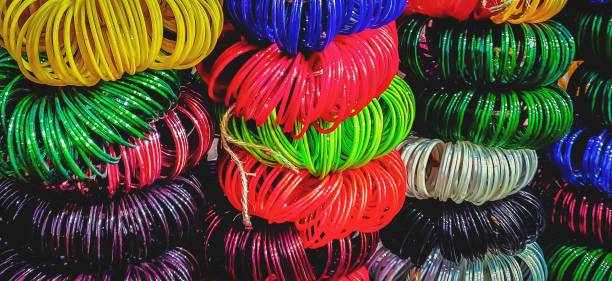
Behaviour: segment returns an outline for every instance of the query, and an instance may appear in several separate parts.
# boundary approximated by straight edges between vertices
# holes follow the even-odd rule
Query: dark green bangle
[[[477,144],[514,149],[526,148],[531,149],[537,149],[553,143],[565,135],[571,127],[573,122],[573,109],[571,100],[568,94],[557,86],[550,86],[523,91],[503,91],[498,93],[476,90],[452,90],[433,88],[422,90],[418,98],[423,102],[423,106],[418,107],[415,129],[429,137],[438,138],[448,141],[470,141]]]
[[[498,25],[485,22],[460,22],[444,19],[433,19],[420,16],[411,16],[404,19],[399,28],[399,49],[402,68],[407,74],[410,80],[442,81],[446,84],[462,84],[476,86],[511,86],[518,89],[546,86],[552,84],[565,73],[574,56],[575,51],[573,38],[567,29],[557,22],[549,21],[544,23],[511,25],[505,24]]]
[[[588,62],[579,66],[572,76],[569,82],[567,91],[571,95],[576,107],[576,113],[578,117],[594,122],[601,123],[608,126],[612,125],[612,72],[604,68],[597,68]]]
[[[574,15],[571,25],[576,38],[577,56],[579,59],[608,66],[612,61],[612,14],[606,10],[607,6],[596,9],[581,10]]]
[[[54,183],[61,180],[83,180],[91,177],[84,170],[89,170],[96,175],[103,175],[105,171],[99,171],[95,164],[116,163],[120,160],[108,151],[108,147],[112,145],[133,146],[127,141],[131,138],[145,138],[145,134],[151,131],[149,123],[160,118],[175,105],[178,99],[180,80],[177,71],[147,71],[112,82],[103,82],[94,87],[48,87],[34,84],[14,71],[15,62],[5,58],[6,52],[0,48],[0,82],[6,82],[0,85],[0,126],[4,137],[0,139],[0,154],[8,163],[0,164],[0,176],[17,178],[23,181],[41,181],[47,183]]]
[[[311,126],[301,139],[293,139],[290,135],[283,133],[282,127],[276,124],[275,112],[262,127],[256,127],[238,117],[231,117],[228,126],[228,132],[231,137],[249,143],[268,147],[277,152],[297,167],[308,169],[311,174],[322,177],[330,173],[363,166],[373,159],[386,155],[394,149],[405,139],[411,129],[415,114],[414,96],[409,86],[400,78],[396,76],[389,87],[379,98],[374,100],[358,114],[342,122],[337,129],[328,134],[321,134]],[[275,156],[256,148],[245,146],[244,149],[248,151],[260,161],[268,165],[273,165],[283,162]],[[333,123],[319,122],[323,128],[328,128]]]

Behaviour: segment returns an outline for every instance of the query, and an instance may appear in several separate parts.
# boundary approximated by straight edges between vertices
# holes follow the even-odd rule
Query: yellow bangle
[[[211,53],[222,30],[223,22],[222,2],[218,0],[145,0],[139,1],[123,0],[0,0],[0,43],[18,63],[25,77],[37,83],[59,86],[71,85],[78,86],[93,86],[101,80],[117,80],[125,74],[134,74],[149,68],[160,70],[191,68]]]
[[[499,12],[494,14],[491,19],[494,23],[498,24],[506,22],[511,24],[532,23],[540,23],[549,20],[561,11],[567,3],[567,0],[533,0],[529,1],[513,0],[504,0],[501,5],[508,5],[504,9]]]

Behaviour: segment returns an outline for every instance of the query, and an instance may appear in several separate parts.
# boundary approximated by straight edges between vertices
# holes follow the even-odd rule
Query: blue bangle
[[[347,35],[356,33],[368,28],[377,28],[383,26],[396,19],[405,8],[406,0],[312,0],[308,1],[296,0],[227,0],[226,5],[226,11],[237,29],[251,39],[263,43],[276,43],[280,49],[291,54],[295,54],[300,51],[319,51],[323,49],[339,34]]]
[[[603,129],[599,132],[586,128],[580,128],[571,132],[555,144],[552,149],[550,157],[561,172],[562,177],[571,184],[581,186],[593,186],[612,196],[612,132],[607,129]],[[584,143],[584,147],[578,146]],[[575,155],[575,153],[581,153],[581,155]]]

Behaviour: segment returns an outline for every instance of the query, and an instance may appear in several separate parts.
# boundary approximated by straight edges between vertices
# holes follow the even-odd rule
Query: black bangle
[[[194,177],[187,177],[164,183],[159,183],[146,189],[137,191],[111,199],[105,198],[82,198],[66,200],[56,193],[27,192],[25,187],[17,186],[11,181],[0,182],[0,232],[15,245],[23,245],[37,255],[49,260],[61,260],[66,264],[83,266],[94,269],[101,269],[108,266],[115,267],[128,263],[137,263],[158,254],[188,238],[194,230],[199,220],[199,213],[205,206],[204,194],[199,183]]]
[[[476,206],[468,203],[462,204],[446,203],[435,200],[419,200],[408,198],[400,212],[388,226],[381,230],[381,242],[395,254],[404,259],[409,258],[417,265],[422,264],[433,249],[439,247],[442,255],[446,258],[453,261],[459,261],[463,258],[482,258],[485,253],[489,252],[512,255],[523,251],[526,245],[536,240],[543,231],[544,227],[544,211],[537,198],[529,192],[521,191],[516,194],[502,200],[485,203],[481,206]]]

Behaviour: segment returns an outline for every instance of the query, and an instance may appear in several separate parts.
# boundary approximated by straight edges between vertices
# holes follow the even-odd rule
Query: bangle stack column
[[[190,245],[206,203],[201,185],[195,177],[185,173],[200,162],[211,145],[214,130],[211,117],[200,96],[182,69],[191,69],[212,51],[222,30],[223,16],[221,2],[213,0],[175,0],[162,1],[0,1],[0,204],[0,280],[201,280],[199,261]]]
[[[544,169],[540,179],[533,183],[546,206],[549,226],[546,234],[542,239],[550,272],[551,280],[608,280],[612,279],[612,254],[611,250],[612,226],[612,147],[610,147],[612,118],[612,73],[609,66],[612,61],[612,11],[607,1],[573,1],[573,6],[565,16],[572,32],[576,38],[578,67],[570,70],[570,77],[567,90],[572,97],[576,111],[576,122],[571,132],[551,147],[549,157],[553,165]]]
[[[536,241],[545,228],[544,210],[538,198],[529,190],[524,190],[536,173],[538,162],[536,151],[562,138],[572,128],[573,108],[570,96],[555,83],[566,71],[574,56],[574,38],[564,26],[550,19],[564,8],[566,1],[540,1],[534,4],[527,1],[414,1],[408,3],[405,17],[399,20],[398,29],[401,70],[406,73],[406,80],[415,87],[417,105],[416,133],[399,147],[407,172],[407,198],[402,209],[390,224],[381,231],[382,246],[369,261],[370,275],[376,280],[547,280],[548,274],[542,250]]]
[[[210,98],[224,105],[219,114],[223,155],[218,168],[219,184],[225,198],[218,198],[204,221],[204,249],[208,272],[223,271],[229,280],[369,280],[366,263],[378,245],[379,237],[378,230],[391,221],[404,203],[406,188],[406,172],[396,147],[409,133],[415,116],[414,97],[408,84],[396,75],[399,63],[397,31],[394,21],[405,8],[405,0],[318,1],[250,0],[229,0],[224,3],[231,22],[220,45],[225,47],[197,68],[208,87]],[[227,198],[230,208],[222,206]],[[240,217],[235,210],[243,212]]]

